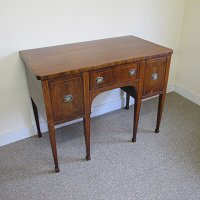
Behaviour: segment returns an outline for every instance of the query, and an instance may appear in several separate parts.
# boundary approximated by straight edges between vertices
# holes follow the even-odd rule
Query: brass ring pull
[[[133,69],[129,70],[129,75],[132,76],[136,74],[136,69]]]
[[[97,85],[98,84],[103,83],[103,79],[104,81],[103,77],[97,77],[96,80]]]
[[[69,95],[65,95],[64,98],[64,102],[67,103],[72,102],[73,98],[73,97],[70,93]]]
[[[159,76],[158,73],[153,73],[152,76],[152,80],[157,80]]]

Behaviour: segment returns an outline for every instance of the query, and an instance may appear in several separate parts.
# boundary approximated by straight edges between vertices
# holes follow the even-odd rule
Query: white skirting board
[[[30,137],[37,134],[36,127],[35,125],[30,125],[32,126],[27,127],[17,130],[0,133],[0,146],[4,146],[4,145]],[[124,97],[115,101],[109,102],[101,105],[97,105],[93,107],[92,108],[92,112],[91,117],[99,116],[100,115],[116,110],[120,109],[120,108],[124,107],[125,101]],[[41,121],[40,119],[41,132],[45,132],[48,130],[47,127],[47,123],[42,119]],[[82,121],[82,118],[75,120],[59,125],[56,126],[56,129],[57,128],[71,124],[81,121]],[[131,98],[130,104],[133,104],[133,99]]]
[[[192,91],[191,89],[187,88],[180,84],[176,83],[174,85],[174,91],[180,95],[188,99],[194,103],[200,106],[200,95]]]
[[[34,135],[36,135],[36,129],[35,125],[30,125],[30,126],[22,128],[23,129],[9,131],[0,133],[0,146],[2,146],[30,137]],[[125,97],[114,100],[116,101],[107,102],[104,104],[100,105],[96,105],[92,108],[92,112],[91,117],[99,116],[100,115],[116,110],[121,109],[125,104]],[[166,92],[170,92],[174,91],[183,96],[187,98],[193,102],[199,105],[200,105],[200,96],[187,88],[184,87],[178,84],[169,84],[168,87],[168,91]],[[41,120],[40,127],[41,125],[41,131],[45,133],[48,129],[47,128],[47,123],[43,120]],[[56,128],[57,128],[74,123],[79,122],[77,121],[82,121],[82,119],[77,119],[79,120],[75,120],[56,126]],[[134,104],[133,98],[131,98],[130,105]]]

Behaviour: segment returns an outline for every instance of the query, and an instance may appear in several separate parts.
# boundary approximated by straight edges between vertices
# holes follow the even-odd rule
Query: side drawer
[[[162,91],[164,83],[164,80],[166,68],[167,62],[167,58],[164,58],[160,59],[156,59],[147,61],[145,68],[144,83],[143,96],[151,95],[152,94]]]
[[[57,121],[69,117],[83,113],[83,91],[82,78],[80,77],[71,77],[68,79],[63,79],[51,82],[50,83],[50,91],[52,107],[54,120]]]
[[[134,64],[129,64],[117,66],[113,67],[114,68],[105,69],[93,72],[90,73],[90,88],[91,90],[105,86],[113,84],[117,82],[121,82],[137,78],[139,73],[138,72],[138,63],[132,63]]]

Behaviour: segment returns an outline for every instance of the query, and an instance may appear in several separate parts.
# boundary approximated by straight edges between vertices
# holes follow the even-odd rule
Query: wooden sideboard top
[[[165,56],[172,54],[172,49],[167,48],[139,38],[132,36],[124,36],[120,37],[77,43],[49,47],[27,50],[20,51],[20,55],[27,67],[36,75],[39,80],[44,80],[81,72],[98,69],[106,67],[128,63],[138,61]]]

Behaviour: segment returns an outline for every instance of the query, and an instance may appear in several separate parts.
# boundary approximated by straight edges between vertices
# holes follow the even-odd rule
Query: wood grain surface
[[[43,48],[28,50],[20,51],[20,55],[25,63],[37,77],[37,78],[41,80],[54,78],[71,74],[79,73],[81,72],[99,69],[104,67],[108,67],[132,62],[137,61],[154,58],[156,54],[156,56],[166,56],[172,54],[172,50],[142,39],[132,36],[122,36],[124,37],[119,37],[86,42],[77,43]]]

